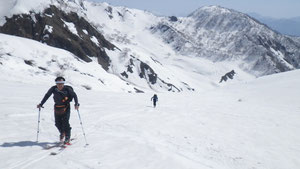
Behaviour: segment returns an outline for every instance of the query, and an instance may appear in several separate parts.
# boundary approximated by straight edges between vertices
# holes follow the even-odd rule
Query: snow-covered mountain
[[[161,22],[154,30],[164,35],[165,41],[172,44],[176,50],[183,54],[189,53],[196,56],[208,58],[214,61],[220,61],[229,60],[233,62],[240,62],[239,66],[244,70],[252,73],[258,76],[291,70],[299,67],[299,61],[300,57],[299,44],[288,37],[277,33],[245,14],[216,6],[211,6],[198,9],[186,18],[180,18],[175,22]]]
[[[106,3],[96,3],[79,0],[33,0],[29,3],[24,0],[9,0],[0,4],[3,9],[0,16],[0,32],[32,39],[51,46],[69,51],[81,60],[73,59],[69,64],[81,63],[87,65],[91,62],[98,62],[102,66],[95,68],[101,72],[105,71],[114,78],[118,79],[130,87],[122,87],[117,90],[133,92],[141,92],[149,90],[162,91],[199,91],[214,88],[225,73],[234,69],[237,74],[235,80],[240,81],[255,77],[299,68],[300,58],[299,41],[277,33],[246,15],[238,12],[215,6],[200,8],[187,17],[178,18],[174,17],[159,17],[144,11],[122,7],[114,7]],[[59,73],[66,76],[74,82],[76,81],[72,74],[80,74],[91,89],[103,89],[97,84],[103,75],[87,74],[75,67],[71,69],[64,67],[61,72],[48,65],[30,64],[34,71],[22,70],[34,78],[42,71],[45,75],[53,77]],[[2,69],[8,69],[9,65],[5,62],[17,58],[21,59],[22,55],[13,53],[23,53],[23,47],[10,46],[4,45],[13,41],[24,41],[12,36],[2,36],[0,46],[0,60]],[[27,62],[18,62],[24,66],[28,66],[28,60],[33,63],[37,60],[32,54],[34,50],[39,59],[43,60],[43,50],[56,58],[49,57],[43,62],[61,62],[61,56],[49,49],[45,50],[42,45],[36,48],[20,45],[30,49],[27,54]],[[2,74],[14,75],[8,71]],[[78,82],[77,86],[87,86]],[[90,81],[91,77],[96,84]]]

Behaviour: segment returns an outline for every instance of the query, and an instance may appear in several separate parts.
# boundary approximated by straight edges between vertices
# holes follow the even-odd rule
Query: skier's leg
[[[59,131],[60,133],[61,135],[63,131],[62,128],[62,116],[58,115],[54,113],[55,121],[55,125]]]
[[[70,115],[70,107],[68,107],[65,114],[63,115],[62,122],[62,128],[65,133],[65,138],[66,136],[65,140],[69,140],[71,136],[71,128],[69,123]]]
[[[59,135],[60,141],[64,141],[63,140],[65,136],[65,133],[63,129],[63,117],[62,115],[58,115],[54,113],[55,119],[55,125],[59,131],[60,133],[60,137]]]

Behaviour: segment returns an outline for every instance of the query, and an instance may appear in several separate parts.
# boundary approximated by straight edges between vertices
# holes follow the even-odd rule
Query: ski
[[[53,151],[49,154],[53,156],[59,154],[69,146],[73,144],[71,143],[70,142],[65,144],[60,142],[59,144],[54,147],[56,147],[60,148],[56,151]],[[71,140],[70,138],[70,141],[74,141],[75,139],[76,138],[72,138]]]
[[[56,147],[59,147],[64,144],[60,142],[56,142],[56,143],[49,145],[44,146],[43,149],[45,150],[49,150]]]
[[[62,152],[66,147],[67,146],[63,145],[60,147],[61,148],[56,151],[51,152],[51,153],[49,154],[53,156],[58,154]]]

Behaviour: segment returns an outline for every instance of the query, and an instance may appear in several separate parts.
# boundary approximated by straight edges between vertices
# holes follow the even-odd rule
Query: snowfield
[[[72,169],[76,168],[91,169],[101,168],[108,169],[262,169],[298,169],[300,165],[300,136],[299,132],[300,124],[300,70],[272,75],[245,82],[230,84],[226,86],[197,93],[158,93],[159,102],[157,108],[153,108],[150,99],[153,93],[149,92],[142,94],[131,94],[122,92],[94,91],[75,87],[81,105],[80,112],[88,144],[86,147],[77,113],[73,107],[70,121],[72,128],[73,144],[55,156],[49,154],[53,152],[58,152],[58,147],[44,151],[43,147],[55,143],[58,139],[58,132],[54,124],[53,107],[53,101],[50,97],[41,113],[39,141],[36,143],[38,111],[36,107],[52,84],[47,85],[39,83],[35,84],[11,81],[1,78],[0,89],[0,128],[0,169],[34,169],[57,168]]]

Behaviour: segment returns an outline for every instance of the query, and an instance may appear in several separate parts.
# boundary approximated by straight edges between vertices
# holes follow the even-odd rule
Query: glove
[[[41,109],[39,108],[45,108],[40,104],[39,105],[38,103],[37,108]]]
[[[76,110],[80,109],[79,108],[79,105],[81,104],[78,103],[74,105]]]

